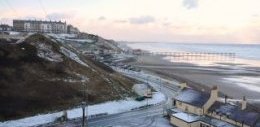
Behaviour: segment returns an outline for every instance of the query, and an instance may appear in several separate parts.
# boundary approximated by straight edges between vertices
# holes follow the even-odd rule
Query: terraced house
[[[6,24],[0,24],[0,31],[11,31],[12,29],[12,27]]]
[[[13,27],[15,31],[24,32],[30,32],[47,33],[56,33],[54,34],[63,33],[67,33],[67,27],[66,22],[56,21],[51,21],[33,20],[13,20]]]
[[[242,101],[238,103],[228,103],[227,101],[221,102],[218,96],[218,87],[213,87],[210,93],[200,91],[192,89],[187,87],[183,87],[181,92],[173,99],[173,103],[174,107],[171,111],[170,116],[170,121],[173,126],[182,127],[260,127],[260,113],[255,112],[247,108],[247,104],[245,96]]]

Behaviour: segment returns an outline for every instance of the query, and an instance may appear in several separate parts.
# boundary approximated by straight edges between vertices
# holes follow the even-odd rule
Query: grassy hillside
[[[78,54],[79,58],[86,63],[88,67],[82,65],[62,53],[60,49],[62,44],[50,40],[42,35],[36,34],[26,39],[23,43],[17,44],[7,44],[4,40],[0,40],[0,116],[0,120],[4,120],[13,119],[44,112],[65,109],[80,104],[82,99],[83,87],[81,82],[82,76],[88,78],[87,86],[89,98],[88,99],[90,104],[93,104],[110,100],[119,99],[132,95],[131,90],[134,81],[121,76],[109,69],[104,69],[100,63],[96,67],[96,63]],[[61,56],[61,61],[52,61],[39,57],[39,45],[46,44],[54,54]],[[41,51],[45,53],[47,51]]]

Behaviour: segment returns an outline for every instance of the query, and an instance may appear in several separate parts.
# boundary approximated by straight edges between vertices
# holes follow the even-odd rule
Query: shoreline
[[[182,82],[185,82],[191,87],[202,90],[208,90],[215,85],[219,86],[222,95],[227,95],[229,98],[240,99],[244,96],[249,99],[253,100],[256,99],[260,100],[260,96],[259,92],[244,88],[237,84],[231,81],[226,80],[223,78],[242,77],[252,77],[256,78],[260,77],[259,67],[245,67],[237,69],[235,67],[240,67],[239,65],[227,64],[230,66],[198,66],[193,64],[187,63],[181,63],[171,62],[165,59],[160,56],[138,56],[136,60],[128,63],[134,66],[138,67],[150,73],[156,74],[169,79],[175,79]],[[260,87],[259,85],[255,87]]]

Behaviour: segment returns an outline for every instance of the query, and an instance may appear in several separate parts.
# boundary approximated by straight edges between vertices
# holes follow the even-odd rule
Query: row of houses
[[[30,32],[47,33],[53,33],[58,34],[62,33],[77,34],[81,32],[75,27],[71,25],[67,25],[67,23],[66,22],[58,21],[51,21],[33,20],[13,20],[13,27],[10,26],[5,24],[0,25],[0,31],[11,31],[11,30],[19,32]]]
[[[169,110],[170,119],[170,123],[174,126],[181,127],[260,127],[260,113],[255,112],[248,108],[245,96],[239,103],[229,103],[225,100],[228,98],[223,99],[226,101],[220,101],[218,94],[219,92],[218,87],[213,87],[210,93],[201,91],[195,90],[186,86],[182,86],[182,90],[173,100],[173,104],[174,108]]]
[[[11,31],[12,29],[12,27],[6,24],[0,24],[0,31]]]

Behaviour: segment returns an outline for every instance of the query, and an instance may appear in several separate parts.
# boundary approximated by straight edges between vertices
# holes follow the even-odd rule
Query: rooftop
[[[217,101],[210,107],[209,112],[213,112],[213,111],[220,115],[224,115],[230,119],[237,121],[241,123],[245,123],[247,125],[254,126],[256,123],[260,118],[260,114],[255,112],[245,111],[247,110],[241,110],[241,107],[236,105],[234,105],[227,103],[219,102]]]
[[[53,21],[49,20],[51,21],[43,20],[22,20],[18,19],[20,20],[15,19],[12,21],[17,22],[35,22],[48,23],[61,23],[65,24],[67,22],[65,21],[66,22],[58,21]]]
[[[171,115],[173,116],[174,116],[174,117],[182,120],[188,123],[190,123],[198,121],[200,118],[199,116],[192,114],[181,112],[177,113]]]
[[[206,116],[200,116],[196,115],[183,112],[179,112],[181,113],[176,113],[171,115],[174,116],[174,117],[184,121],[188,123],[191,123],[199,121],[206,123],[210,125],[213,125],[215,127],[237,127],[233,125],[223,121],[216,119]]]
[[[203,92],[199,91],[189,88],[184,88],[177,97],[174,98],[179,101],[184,102],[197,107],[201,107],[204,106],[204,105],[208,100],[210,97],[210,93]]]

